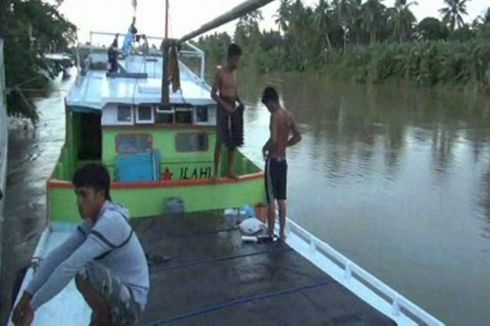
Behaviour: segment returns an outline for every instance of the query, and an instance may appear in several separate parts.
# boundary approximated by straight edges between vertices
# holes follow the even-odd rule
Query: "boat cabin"
[[[52,178],[47,186],[51,191],[50,199],[61,188],[66,189],[76,168],[90,162],[100,162],[108,167],[114,183],[112,187],[116,198],[135,212],[147,215],[165,213],[164,201],[176,197],[184,201],[187,211],[233,207],[245,204],[253,205],[264,201],[263,174],[260,168],[237,150],[235,164],[238,180],[224,179],[212,180],[214,172],[214,151],[216,139],[216,103],[210,97],[210,87],[204,79],[204,55],[201,50],[190,44],[180,51],[178,66],[180,74],[180,89],[169,93],[169,105],[162,105],[162,56],[150,51],[136,52],[124,57],[118,56],[118,72],[108,72],[107,48],[86,47],[83,68],[66,100],[66,142]],[[181,61],[186,58],[199,58],[199,76]],[[64,214],[55,208],[60,200],[52,200],[52,211],[55,216]],[[226,169],[227,160],[221,160],[222,170]]]

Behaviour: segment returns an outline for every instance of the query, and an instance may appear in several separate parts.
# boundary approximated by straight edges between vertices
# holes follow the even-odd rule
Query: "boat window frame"
[[[129,104],[117,104],[116,111],[116,123],[119,125],[133,125],[134,123],[135,118],[134,117],[134,113],[133,106]],[[124,107],[125,108],[129,108],[130,110],[130,121],[123,121],[119,120],[119,109]]]
[[[139,124],[154,124],[155,122],[155,109],[154,105],[150,104],[140,104],[135,106],[136,123]],[[139,111],[140,107],[149,107],[151,110],[151,120],[144,120],[140,119],[139,115]]]
[[[148,152],[149,151],[154,150],[154,138],[152,134],[150,133],[138,132],[140,133],[120,133],[116,134],[115,139],[115,144],[116,154],[119,155],[130,155]],[[121,153],[118,138],[121,136],[132,136],[149,137],[151,144],[151,145],[150,149],[146,151],[134,152],[122,152]]]
[[[194,124],[199,125],[209,125],[210,123],[210,110],[208,106],[204,105],[198,105],[200,106],[196,106],[195,105],[193,121],[194,119]],[[205,111],[206,120],[200,121],[198,118],[200,109]]]
[[[177,125],[187,126],[194,125],[195,123],[194,119],[195,111],[195,107],[191,106],[187,107],[176,107],[174,110],[174,124]],[[191,118],[189,122],[179,122],[178,119],[178,115],[180,114],[187,115],[186,119],[187,118]]]
[[[202,131],[180,131],[175,134],[174,140],[174,144],[175,150],[178,153],[206,153],[210,151],[210,137],[211,133]],[[177,145],[177,137],[183,134],[204,135],[208,136],[207,137],[207,147],[206,149],[198,150],[180,150]]]

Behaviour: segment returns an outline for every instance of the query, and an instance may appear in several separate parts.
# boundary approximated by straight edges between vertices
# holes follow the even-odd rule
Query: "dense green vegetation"
[[[418,22],[410,9],[418,3],[406,0],[396,0],[393,7],[386,7],[381,0],[321,0],[313,7],[305,6],[301,0],[282,0],[276,16],[279,31],[260,31],[259,24],[262,19],[260,11],[239,19],[233,40],[244,47],[243,68],[252,68],[262,73],[277,71],[317,71],[333,77],[361,82],[382,82],[386,80],[399,80],[423,86],[430,86],[438,84],[453,84],[490,90],[490,6],[485,14],[476,18],[471,24],[465,23],[466,7],[468,0],[445,0],[445,7],[440,9],[441,19],[428,17]],[[217,33],[199,39],[199,45],[206,50],[211,67],[221,62],[232,37],[225,33]]]
[[[34,94],[32,90],[46,89],[48,82],[46,75],[41,72],[49,71],[47,62],[43,57],[43,53],[54,51],[65,51],[76,39],[76,27],[65,19],[58,11],[57,6],[62,2],[57,0],[57,5],[52,5],[39,0],[7,0],[2,3],[0,10],[0,17],[6,17],[0,26],[0,37],[4,38],[5,42],[4,52],[7,89],[10,89],[7,96],[9,114],[21,115],[30,118],[34,124],[38,118],[31,99]]]
[[[445,7],[440,10],[440,17],[427,17],[418,23],[411,10],[418,3],[408,0],[396,0],[393,7],[384,6],[383,0],[320,0],[313,6],[305,6],[301,0],[282,0],[275,16],[275,21],[280,30],[263,31],[258,27],[263,18],[259,11],[240,18],[233,37],[225,33],[216,33],[199,39],[199,45],[207,51],[208,64],[213,67],[222,61],[228,44],[233,40],[244,47],[243,65],[245,69],[266,73],[276,71],[300,71],[317,72],[339,79],[378,83],[387,80],[397,80],[425,86],[441,84],[453,84],[490,91],[490,9],[470,23],[467,19],[466,5],[470,0],[445,0]],[[5,39],[6,82],[9,89],[9,113],[27,116],[34,122],[38,119],[30,98],[33,94],[30,90],[46,88],[48,82],[40,71],[46,71],[47,63],[41,55],[45,52],[66,50],[76,40],[76,27],[65,19],[56,8],[63,0],[54,1],[55,5],[39,0],[6,0],[0,6],[0,36]]]

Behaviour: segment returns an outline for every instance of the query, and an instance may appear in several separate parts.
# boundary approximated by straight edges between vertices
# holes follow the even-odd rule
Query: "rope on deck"
[[[293,251],[293,249],[289,247],[281,247],[270,250],[266,250],[245,254],[226,256],[212,259],[193,261],[195,262],[190,262],[178,264],[164,268],[160,268],[153,272],[163,272],[182,268],[191,267],[213,263],[248,257],[260,255],[265,254],[269,254],[267,253],[274,254],[283,253]]]
[[[178,322],[198,316],[203,315],[219,310],[241,305],[252,302],[271,298],[290,294],[306,290],[323,287],[333,282],[329,280],[305,286],[297,287],[279,291],[271,292],[254,296],[234,300],[220,304],[215,305],[203,308],[187,313],[163,320],[154,322],[148,325],[163,325],[170,324]]]

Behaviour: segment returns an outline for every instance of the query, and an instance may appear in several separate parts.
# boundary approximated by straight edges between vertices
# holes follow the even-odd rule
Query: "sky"
[[[79,27],[79,40],[84,42],[88,40],[89,31],[126,32],[133,16],[132,0],[65,0],[59,9],[69,20]],[[208,21],[241,3],[245,0],[170,0],[170,36],[176,38],[196,29]],[[162,37],[164,29],[164,0],[137,0],[136,23],[140,33]],[[419,21],[428,16],[440,17],[438,10],[444,6],[443,0],[418,0],[418,5],[411,8]],[[469,15],[465,17],[465,21],[470,22],[479,15],[483,14],[490,5],[490,0],[469,0],[467,6]],[[262,25],[263,29],[277,28],[274,22],[279,0],[277,0],[264,7],[262,11],[264,19]],[[234,23],[230,23],[215,31],[226,31],[232,34],[234,30]],[[304,5],[315,6],[318,0],[303,0]],[[387,6],[392,6],[395,0],[384,0],[383,3]]]

